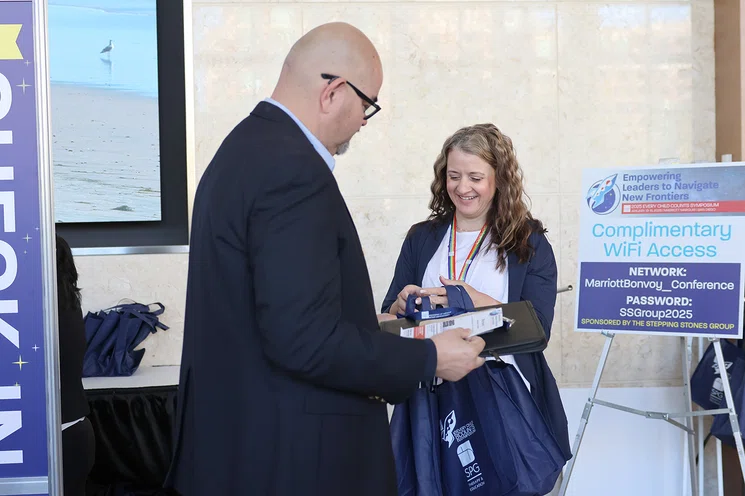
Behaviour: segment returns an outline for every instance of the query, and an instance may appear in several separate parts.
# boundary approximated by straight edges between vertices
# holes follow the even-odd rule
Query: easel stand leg
[[[599,385],[615,334],[604,330],[603,334],[606,338],[605,345],[595,375],[589,397],[584,409],[572,450],[573,458],[568,462],[559,492],[559,496],[565,496],[574,467],[577,461],[582,440],[588,423],[591,410],[594,405],[599,405],[642,416],[646,418],[662,420],[681,429],[687,433],[688,464],[690,476],[691,494],[695,496],[699,495],[699,487],[697,483],[696,450],[694,423],[692,417],[729,413],[737,445],[743,477],[745,481],[745,453],[736,414],[732,395],[726,374],[722,375],[728,409],[694,411],[691,402],[690,382],[691,342],[685,337],[680,338],[683,363],[684,393],[686,405],[685,411],[674,413],[669,413],[641,410],[601,400],[596,398]],[[714,339],[720,370],[725,370],[719,339]],[[674,418],[684,418],[679,422]]]
[[[687,446],[691,488],[691,496],[698,496],[696,457],[695,449],[696,445],[696,438],[693,423],[693,418],[689,416],[684,417],[685,425],[688,429],[687,434]],[[691,346],[692,341],[688,338],[680,337],[682,355],[684,395],[687,411],[689,414],[693,410],[691,401],[690,380]]]
[[[569,461],[563,477],[559,492],[559,496],[565,496],[572,472],[577,459],[582,440],[597,393],[602,375],[615,334],[610,332],[602,332],[606,337],[605,343],[591,389],[589,397],[584,409],[580,422],[579,428],[575,438],[572,450],[573,456]]]
[[[723,385],[727,407],[729,411],[729,416],[742,473],[743,479],[745,481],[745,453],[735,405],[724,360],[720,341],[717,337],[713,342],[719,370],[723,371],[720,375]]]
[[[698,493],[700,496],[704,496],[705,492],[704,484],[705,482],[705,442],[704,444],[705,437],[704,418],[700,415],[697,420],[697,442],[698,464]],[[698,354],[697,362],[700,362],[703,356],[704,344],[704,339],[698,336],[697,341]]]

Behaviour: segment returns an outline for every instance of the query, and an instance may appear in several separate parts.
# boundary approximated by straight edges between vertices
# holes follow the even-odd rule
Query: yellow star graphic
[[[17,44],[17,39],[20,33],[22,26],[21,24],[0,24],[0,60],[13,60],[24,59]]]
[[[26,364],[29,362],[22,361],[22,359],[20,355],[19,354],[19,358],[17,362],[11,362],[19,366],[19,370],[22,370],[22,365]]]

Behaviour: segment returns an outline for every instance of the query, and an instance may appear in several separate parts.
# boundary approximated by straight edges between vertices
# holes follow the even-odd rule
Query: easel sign
[[[687,465],[692,495],[698,496],[693,418],[727,413],[735,440],[742,474],[745,480],[745,452],[732,391],[727,374],[721,376],[726,408],[694,411],[690,399],[690,369],[692,336],[707,337],[712,340],[719,370],[726,370],[720,338],[742,338],[745,247],[745,162],[725,164],[660,165],[655,167],[620,169],[586,169],[582,177],[584,195],[581,201],[578,286],[576,309],[576,330],[587,332],[599,332],[606,338],[573,445],[573,457],[566,466],[559,494],[565,496],[593,406],[599,405],[652,419],[662,420],[687,432]],[[598,390],[615,334],[621,333],[674,336],[678,338],[682,359],[685,411],[677,412],[646,411],[597,399]]]
[[[578,290],[576,312],[577,331],[733,338],[742,338],[745,247],[745,163],[666,165],[657,167],[618,169],[586,169],[583,174],[584,199],[580,215]]]

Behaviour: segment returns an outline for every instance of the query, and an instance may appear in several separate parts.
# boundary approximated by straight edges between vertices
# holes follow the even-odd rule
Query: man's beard
[[[338,146],[335,155],[343,155],[349,149],[350,145],[350,141],[346,141]]]

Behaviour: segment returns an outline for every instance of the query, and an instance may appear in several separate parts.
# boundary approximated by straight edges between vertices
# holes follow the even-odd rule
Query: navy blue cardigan
[[[517,256],[513,253],[508,253],[508,277],[509,283],[508,302],[527,300],[531,302],[549,339],[554,315],[557,285],[557,269],[553,250],[543,233],[535,232],[530,237],[529,241],[534,251],[527,263],[519,263]],[[427,265],[436,252],[449,227],[449,221],[439,224],[432,221],[427,221],[417,225],[405,239],[395,269],[394,276],[382,306],[383,314],[388,311],[402,289],[409,284],[421,286]],[[544,416],[552,429],[567,460],[571,457],[566,416],[555,379],[542,353],[515,354],[515,361],[531,387],[531,392]]]

